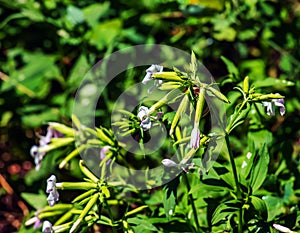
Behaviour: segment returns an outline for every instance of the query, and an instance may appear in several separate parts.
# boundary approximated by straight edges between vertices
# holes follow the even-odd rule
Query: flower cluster
[[[206,135],[206,132],[200,132],[200,126],[205,116],[203,113],[204,106],[210,104],[207,100],[208,93],[228,104],[229,102],[226,97],[210,84],[201,83],[196,74],[196,65],[192,68],[195,72],[185,76],[174,68],[174,72],[163,72],[163,66],[153,64],[146,71],[146,75],[141,83],[146,84],[154,78],[154,87],[159,87],[160,90],[168,90],[168,93],[150,107],[143,106],[139,106],[136,116],[130,112],[124,110],[123,113],[127,114],[134,123],[130,122],[116,122],[126,130],[130,127],[127,133],[135,132],[138,127],[140,135],[148,134],[143,132],[151,129],[152,125],[162,117],[162,112],[157,112],[167,104],[177,102],[181,98],[179,106],[169,119],[166,117],[170,126],[170,131],[169,135],[172,139],[173,146],[181,149],[176,153],[177,159],[160,159],[167,172],[183,172],[188,173],[192,171],[196,168],[200,170],[205,166],[204,161],[201,157],[202,150],[197,149],[208,144],[208,150],[210,150],[208,142],[216,143],[213,140],[219,136],[224,137],[223,133],[211,132]],[[68,213],[63,216],[79,215],[76,220],[70,222],[65,224],[60,220],[52,224],[47,220],[43,222],[42,232],[46,233],[61,232],[65,230],[69,230],[69,232],[75,232],[81,224],[85,223],[89,224],[93,222],[98,223],[98,216],[93,212],[102,214],[103,211],[95,208],[103,206],[98,203],[105,203],[106,199],[111,197],[111,193],[109,189],[112,185],[105,181],[103,178],[106,173],[105,167],[113,168],[112,163],[119,157],[118,144],[121,148],[121,143],[117,143],[112,132],[104,128],[94,130],[87,127],[81,127],[79,121],[77,128],[84,131],[75,132],[85,139],[90,137],[96,135],[98,140],[91,139],[83,141],[82,145],[71,153],[71,157],[92,145],[97,148],[97,155],[100,160],[100,167],[103,168],[100,178],[96,177],[80,160],[79,167],[84,175],[89,178],[82,182],[68,182],[56,183],[57,180],[55,175],[51,175],[47,180],[46,192],[48,196],[47,200],[50,207],[53,207],[59,200],[59,196],[58,189],[65,189],[86,190],[83,194],[75,198],[70,206],[66,208]],[[285,109],[283,96],[275,94],[264,95],[255,93],[253,99],[245,94],[250,93],[246,87],[244,93],[244,102],[237,108],[230,119],[229,129],[223,129],[227,140],[229,133],[240,120],[245,120],[240,117],[244,111],[249,111],[244,107],[253,103],[262,104],[266,109],[266,114],[271,116],[275,115],[275,106],[279,107],[280,115],[285,115]],[[46,136],[40,136],[39,146],[33,146],[31,150],[31,154],[34,158],[38,169],[42,159],[48,150],[43,148],[50,147],[57,148],[67,143],[57,143],[69,137],[63,130],[61,133],[49,125]],[[231,152],[230,145],[226,139],[227,147],[232,164],[233,179],[236,184],[236,196],[242,201],[243,195],[239,196],[244,191],[240,190],[238,176],[236,172],[233,155]],[[34,218],[35,223],[34,228],[40,227],[44,219],[50,216],[46,214],[37,214]],[[293,233],[290,229],[277,224],[273,224],[273,228],[279,231]],[[50,217],[57,215],[56,210],[61,208],[61,202],[53,208],[50,208],[53,213]],[[250,163],[244,161],[241,168],[246,170]],[[184,117],[193,120],[193,124],[186,121],[180,121]],[[249,152],[246,157],[250,161],[253,153]],[[193,159],[194,154],[200,158]],[[54,138],[64,137],[65,138],[52,140]],[[112,222],[107,222],[108,225],[112,226]],[[77,204],[74,203],[78,203],[79,208],[75,210]],[[131,213],[137,213],[135,208]],[[178,84],[181,88],[177,92]],[[142,210],[144,206],[136,208]],[[195,219],[197,219],[197,214],[195,210]],[[105,223],[106,218],[101,217]],[[148,89],[149,94],[153,89]]]

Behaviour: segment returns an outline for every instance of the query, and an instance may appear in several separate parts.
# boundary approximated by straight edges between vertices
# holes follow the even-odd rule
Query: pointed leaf
[[[251,203],[256,211],[258,212],[258,214],[262,219],[267,220],[268,218],[268,213],[266,204],[263,200],[258,197],[254,196],[252,196],[250,197]]]
[[[228,201],[219,205],[216,209],[213,214],[212,221],[212,225],[215,225],[222,221],[226,220],[227,218],[238,210],[241,204],[240,201],[236,200],[231,200],[229,201]]]
[[[170,218],[173,214],[175,209],[176,203],[177,189],[179,182],[178,177],[167,184],[164,189],[165,191],[165,193],[163,203],[165,211],[167,218]]]
[[[250,173],[253,166],[253,163],[255,156],[256,155],[250,152],[249,151],[246,155],[241,167],[240,172],[240,176],[244,178],[246,181]]]
[[[269,158],[268,150],[266,144],[264,144],[262,148],[258,151],[256,158],[255,157],[254,167],[251,172],[250,179],[250,184],[252,188],[253,193],[255,193],[256,189],[257,191],[263,183],[267,175],[268,170]]]
[[[275,78],[266,78],[262,80],[259,80],[253,83],[253,86],[257,87],[255,88],[268,87],[275,87],[281,88],[285,86],[291,86],[295,85],[295,83],[291,81],[283,80]]]
[[[235,64],[231,61],[223,56],[221,56],[222,61],[224,62],[226,66],[229,73],[234,75],[235,77],[239,77],[239,71]]]

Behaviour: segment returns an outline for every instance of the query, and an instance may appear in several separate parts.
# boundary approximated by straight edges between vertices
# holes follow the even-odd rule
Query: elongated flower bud
[[[247,95],[249,91],[249,80],[248,76],[246,76],[243,82],[243,90]]]
[[[186,110],[186,109],[188,105],[188,95],[185,95],[182,100],[177,110],[172,122],[169,134],[172,135],[177,124],[179,120]]]

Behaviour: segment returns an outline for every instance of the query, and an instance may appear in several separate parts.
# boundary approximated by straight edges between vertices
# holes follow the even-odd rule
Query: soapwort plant
[[[102,126],[92,128],[85,126],[73,115],[73,128],[63,124],[50,122],[46,136],[40,136],[40,146],[33,146],[32,153],[38,168],[49,151],[54,151],[69,145],[74,149],[60,161],[59,168],[68,170],[68,165],[73,160],[77,161],[80,154],[88,154],[97,165],[98,170],[90,169],[90,160],[79,160],[78,168],[82,174],[81,180],[74,182],[61,181],[54,173],[46,182],[49,206],[36,210],[34,216],[25,223],[46,232],[85,232],[91,229],[107,232],[268,232],[294,232],[286,226],[281,225],[280,218],[270,218],[261,190],[268,173],[271,141],[269,133],[264,134],[264,140],[251,138],[242,155],[238,158],[231,139],[239,127],[246,129],[254,118],[266,121],[277,114],[283,116],[285,112],[284,96],[278,93],[266,93],[267,87],[251,84],[251,77],[246,77],[231,90],[236,94],[229,98],[218,89],[218,83],[203,81],[199,72],[195,55],[191,54],[191,62],[182,71],[175,67],[171,69],[153,63],[146,71],[145,77],[141,80],[143,84],[153,84],[147,93],[167,92],[158,101],[152,102],[143,101],[132,112],[125,109],[118,109],[122,118],[112,123],[117,132]],[[162,186],[151,189],[140,189],[116,174],[119,170],[114,170],[114,164],[120,164],[128,168],[142,169],[134,163],[144,159],[149,159],[146,152],[141,156],[125,150],[126,142],[118,141],[119,137],[133,137],[143,151],[143,146],[151,136],[151,130],[163,128],[167,130],[167,141],[158,152],[155,159],[149,160],[149,164],[164,167],[154,180],[146,176],[145,187],[150,187],[156,182]],[[219,114],[216,108],[210,108],[210,99],[225,106],[228,119]],[[212,116],[219,122],[220,130],[214,133],[208,125]],[[61,194],[69,192],[72,198],[70,202],[64,203],[60,198]],[[171,147],[176,152],[173,157],[167,155],[165,147]],[[219,150],[214,150],[220,141],[224,142]],[[210,153],[209,159],[203,160],[205,153]],[[173,179],[163,182],[171,173]],[[176,109],[169,108],[172,103],[176,103]],[[217,151],[221,156],[213,156]]]

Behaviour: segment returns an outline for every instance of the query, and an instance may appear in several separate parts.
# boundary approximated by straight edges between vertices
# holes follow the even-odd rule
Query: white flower
[[[51,175],[47,180],[47,184],[46,193],[49,193],[55,189],[56,187],[55,188],[56,182],[56,177],[55,175]]]
[[[142,82],[143,84],[147,84],[150,81],[152,81],[152,75],[156,73],[159,73],[163,71],[163,66],[158,65],[154,64],[153,64],[146,70],[146,74]],[[154,82],[154,86],[148,89],[148,93],[150,94],[153,90],[156,87],[160,86],[162,84],[162,80],[155,80]]]
[[[31,147],[30,152],[30,153],[34,160],[34,162],[36,166],[36,168],[35,166],[36,170],[39,170],[40,168],[41,162],[45,154],[45,152],[41,152],[39,151],[39,147],[36,145],[35,145]]]
[[[151,121],[149,115],[149,109],[146,107],[145,106],[141,106],[138,111],[137,117],[141,120],[140,127],[145,131],[150,129],[151,127]]]
[[[43,233],[52,233],[53,232],[52,228],[52,224],[48,221],[44,221],[43,225],[42,230]]]
[[[56,187],[56,177],[55,175],[51,175],[50,178],[47,179],[47,183],[46,192],[47,193],[49,194],[47,200],[50,206],[54,206],[59,199],[59,194]]]
[[[275,106],[279,107],[280,114],[282,117],[285,113],[285,110],[284,99],[272,99],[271,101],[265,102],[267,101],[262,102],[262,105],[267,108],[266,109],[267,115],[271,116],[275,116]]]
[[[190,145],[189,144],[190,148],[194,148],[195,149],[199,148],[200,142],[200,131],[199,129],[194,127],[191,134]]]
[[[147,84],[148,82],[152,80],[152,75],[156,73],[162,72],[163,70],[163,66],[158,65],[154,64],[153,64],[146,70],[146,74],[142,82],[143,84]]]

